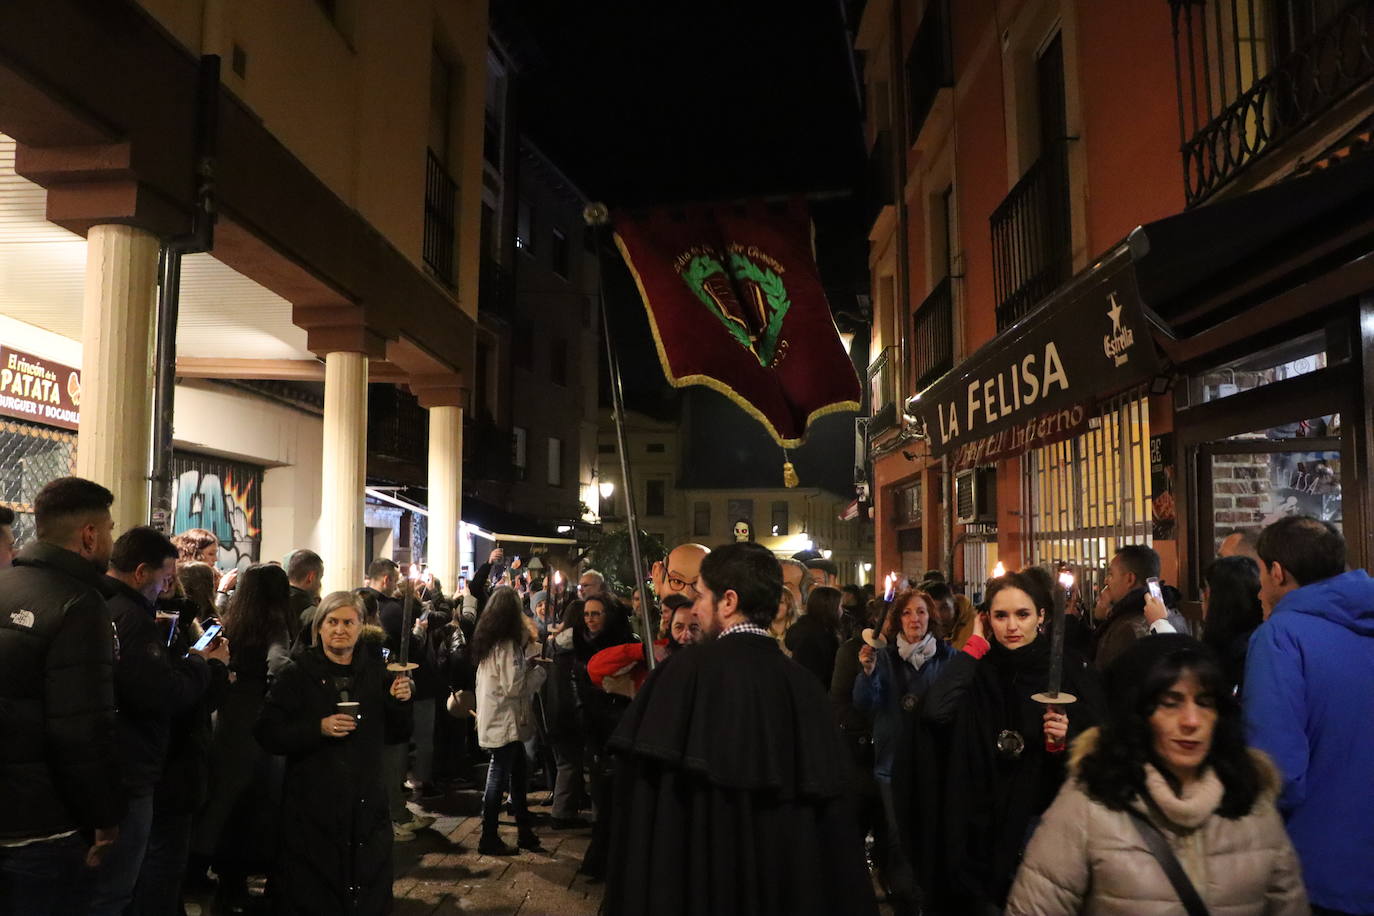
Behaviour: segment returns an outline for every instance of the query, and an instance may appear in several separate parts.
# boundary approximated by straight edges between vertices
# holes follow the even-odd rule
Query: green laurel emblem
[[[751,351],[763,367],[768,367],[776,355],[783,321],[791,304],[781,277],[773,269],[755,263],[742,253],[734,251],[728,253],[730,274],[717,258],[709,253],[694,256],[680,275],[691,291],[721,323],[739,345]]]

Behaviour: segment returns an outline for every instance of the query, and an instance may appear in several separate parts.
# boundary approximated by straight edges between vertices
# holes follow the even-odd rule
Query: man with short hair
[[[0,506],[0,569],[9,568],[13,564],[15,539],[13,528],[15,517],[13,510],[8,507]]]
[[[602,573],[594,569],[588,569],[580,575],[577,585],[577,595],[579,599],[585,600],[592,596],[601,594],[606,591],[605,584],[605,579]]]
[[[838,566],[830,560],[823,557],[805,561],[812,588],[820,586],[835,588],[839,588],[839,575]]]
[[[794,558],[786,558],[779,561],[782,573],[784,589],[791,593],[796,604],[797,614],[804,610],[811,586],[811,579],[805,563]]]
[[[1368,780],[1374,768],[1374,582],[1364,570],[1346,571],[1346,545],[1340,532],[1330,523],[1296,515],[1278,520],[1263,530],[1256,547],[1260,560],[1260,597],[1268,618],[1252,635],[1246,665],[1243,701],[1249,743],[1272,756],[1284,779],[1278,805],[1303,868],[1304,881],[1315,914],[1374,914],[1374,795]]]
[[[784,656],[768,629],[777,611],[783,586],[780,564],[764,546],[740,541],[714,550],[703,560],[694,611],[709,641],[683,651],[650,675],[610,742],[619,757],[611,848],[604,907],[608,915],[658,913],[873,914],[877,911],[855,815],[846,754],[825,693],[813,676]]]
[[[96,873],[90,916],[119,916],[129,906],[143,866],[154,817],[154,790],[161,777],[169,743],[172,717],[193,707],[203,696],[211,681],[210,659],[227,666],[229,659],[228,644],[222,640],[207,650],[191,649],[184,658],[171,658],[157,622],[156,600],[176,575],[178,549],[162,533],[150,527],[134,527],[120,536],[113,545],[107,582],[108,605],[117,633],[119,652],[114,671],[123,785],[129,806],[120,826],[120,839]],[[184,840],[189,844],[189,822]]]
[[[85,909],[83,865],[95,866],[114,845],[126,806],[118,772],[114,688],[115,639],[110,614],[102,594],[112,543],[111,491],[89,480],[69,476],[50,482],[34,498],[36,541],[19,552],[12,568],[0,571],[0,702],[3,712],[4,755],[0,765],[0,903],[5,911],[35,916],[74,914]]]
[[[291,609],[297,616],[302,627],[309,627],[320,597],[324,567],[322,558],[312,550],[301,548],[291,552],[287,557],[284,566],[290,583]]]
[[[1177,590],[1164,586],[1165,604],[1164,616],[1157,619],[1147,619],[1147,579],[1160,577],[1160,558],[1149,545],[1129,544],[1118,549],[1109,566],[1104,587],[1094,608],[1094,617],[1100,622],[1093,634],[1092,647],[1094,662],[1098,670],[1105,670],[1113,660],[1140,638],[1151,633],[1174,632],[1188,633],[1187,623],[1174,611],[1178,598]]]
[[[1235,556],[1247,556],[1259,563],[1259,556],[1256,549],[1260,533],[1256,528],[1234,530],[1224,538],[1219,547],[1218,556],[1224,558]]]

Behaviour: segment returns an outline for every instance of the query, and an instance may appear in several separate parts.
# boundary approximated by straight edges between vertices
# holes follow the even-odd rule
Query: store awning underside
[[[1177,365],[1207,354],[1216,340],[1238,338],[1298,317],[1317,300],[1325,305],[1374,287],[1374,156],[1365,156],[1269,187],[1138,227],[1095,263],[1058,288],[1034,310],[969,356],[962,364],[906,401],[907,412],[924,428],[933,457],[963,449],[961,467],[971,455],[1008,455],[1043,440],[1045,430],[1073,428],[1069,413],[1148,381],[1161,371],[1161,358]],[[1320,279],[1321,289],[1304,290]]]

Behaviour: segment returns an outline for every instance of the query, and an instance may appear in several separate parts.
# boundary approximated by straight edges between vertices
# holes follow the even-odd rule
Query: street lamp
[[[603,499],[610,499],[615,490],[615,484],[610,481],[601,481],[598,488],[600,495]]]

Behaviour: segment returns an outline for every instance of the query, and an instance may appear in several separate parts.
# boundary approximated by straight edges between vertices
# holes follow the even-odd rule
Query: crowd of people
[[[325,564],[312,550],[221,574],[213,532],[113,531],[111,492],[89,480],[61,478],[36,497],[36,539],[13,552],[13,516],[0,512],[0,914],[182,914],[187,893],[212,894],[215,914],[253,909],[251,878],[266,875],[266,906],[281,914],[384,914],[392,909],[393,850],[434,823],[423,804],[454,789],[483,790],[478,852],[489,857],[541,853],[549,831],[591,831],[580,871],[605,885],[605,913],[875,913],[882,897],[897,914],[1374,914],[1374,796],[1363,783],[1374,743],[1374,580],[1347,567],[1344,539],[1331,524],[1297,516],[1227,538],[1203,577],[1202,618],[1186,620],[1150,546],[1120,547],[1094,597],[1034,566],[988,581],[977,606],[936,571],[900,580],[887,595],[840,581],[836,565],[817,555],[781,560],[759,544],[679,545],[652,568],[650,614],[641,614],[644,592],[619,598],[595,569],[570,570],[567,590],[494,551],[458,594],[378,558],[357,590],[320,594]],[[548,816],[531,812],[530,792],[547,792]]]

